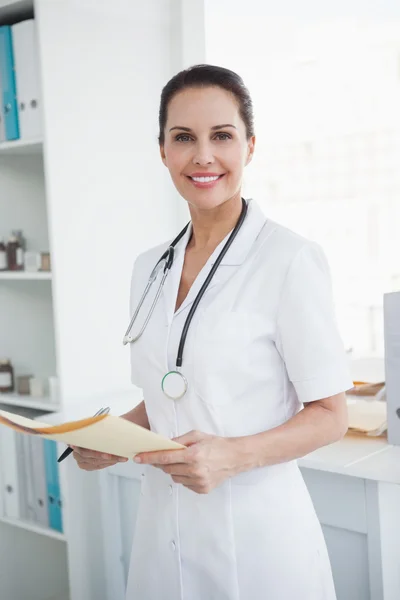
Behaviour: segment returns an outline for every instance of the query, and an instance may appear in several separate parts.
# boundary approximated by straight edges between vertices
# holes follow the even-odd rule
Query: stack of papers
[[[378,436],[383,434],[387,429],[387,407],[386,402],[377,400],[365,399],[351,397],[353,398],[349,399],[348,400],[349,432],[354,432],[363,433],[372,436]]]

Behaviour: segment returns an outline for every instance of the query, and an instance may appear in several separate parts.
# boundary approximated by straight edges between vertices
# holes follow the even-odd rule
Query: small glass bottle
[[[5,271],[8,269],[7,252],[6,246],[3,238],[0,238],[0,271]]]
[[[16,237],[19,242],[21,247],[24,253],[26,250],[26,240],[23,234],[23,231],[21,230],[12,230],[11,232],[12,236]]]
[[[23,263],[24,265],[23,256],[23,251],[19,241],[15,236],[10,236],[7,246],[7,255],[8,269],[14,271],[23,270]]]
[[[0,362],[0,393],[10,393],[14,391],[14,372],[13,368],[9,359],[2,359]]]

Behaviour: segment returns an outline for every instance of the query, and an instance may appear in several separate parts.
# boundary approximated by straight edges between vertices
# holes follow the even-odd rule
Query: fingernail
[[[119,459],[119,462],[125,462],[129,459],[123,457]]]
[[[137,463],[141,463],[142,459],[139,457],[134,457],[134,461]]]

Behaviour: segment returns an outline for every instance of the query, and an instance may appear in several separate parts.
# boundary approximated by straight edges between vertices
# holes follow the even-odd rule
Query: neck
[[[242,202],[240,192],[238,195],[219,206],[214,209],[208,210],[202,210],[189,205],[192,224],[192,235],[188,246],[191,250],[196,252],[207,251],[213,251],[226,236],[235,226],[240,216],[242,208]]]

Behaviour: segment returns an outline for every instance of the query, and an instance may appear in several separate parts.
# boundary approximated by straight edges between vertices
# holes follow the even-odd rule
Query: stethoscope
[[[161,293],[166,278],[173,264],[174,256],[174,248],[186,232],[190,224],[190,221],[173,241],[157,263],[151,273],[148,282],[123,339],[123,344],[134,343],[142,336],[152,315]],[[216,260],[204,283],[198,293],[195,299],[187,317],[181,335],[176,361],[176,366],[175,370],[169,371],[163,378],[161,382],[161,387],[165,395],[169,398],[177,400],[184,396],[188,388],[188,384],[187,380],[180,370],[182,366],[183,358],[183,352],[188,331],[195,312],[199,303],[223,258],[237,235],[245,219],[248,207],[246,202],[242,197],[242,208],[240,216],[232,232]],[[136,336],[129,335],[145,299],[163,267],[163,275],[154,300],[151,306],[148,314],[142,327]]]

